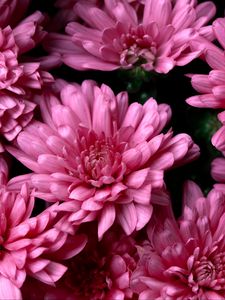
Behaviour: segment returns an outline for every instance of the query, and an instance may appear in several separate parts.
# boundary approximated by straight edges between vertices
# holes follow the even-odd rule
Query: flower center
[[[209,258],[203,256],[200,260],[195,262],[194,269],[194,275],[195,281],[199,287],[203,287],[217,290],[221,290],[225,289],[225,253],[221,252]]]
[[[128,33],[123,33],[121,36],[122,51],[120,55],[120,62],[122,66],[126,67],[130,67],[134,65],[138,66],[143,64],[148,63],[149,69],[153,68],[153,64],[155,59],[156,51],[156,44],[153,40],[152,36],[150,34],[146,33],[142,25],[139,25],[137,28],[131,27]]]
[[[214,264],[209,260],[205,257],[203,257],[199,260],[201,261],[196,261],[195,266],[195,272],[196,280],[200,286],[207,286],[211,283],[210,282],[216,278],[216,268]]]
[[[77,167],[76,166],[77,171],[75,175],[85,182],[97,187],[101,187],[103,185],[107,185],[111,184],[116,180],[121,179],[126,170],[125,166],[122,161],[121,155],[112,139],[103,135],[99,137],[92,132],[92,137],[82,136],[79,146],[80,152],[75,159]]]
[[[213,262],[215,266],[217,275],[217,279],[221,278],[225,278],[225,253],[223,252],[222,252],[218,254],[213,257]]]

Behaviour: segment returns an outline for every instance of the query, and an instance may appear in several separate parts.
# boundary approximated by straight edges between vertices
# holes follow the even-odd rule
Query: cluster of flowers
[[[147,72],[162,73],[166,74],[176,66],[184,66],[199,56],[212,70],[207,74],[188,74],[193,87],[199,94],[186,99],[191,106],[225,109],[225,18],[212,20],[216,12],[215,6],[210,0],[199,4],[194,0],[61,0],[55,2],[57,12],[51,19],[39,12],[29,13],[31,0],[3,0],[0,4],[0,233],[0,299],[105,300],[144,300],[225,299],[225,158],[216,158],[212,163],[212,177],[218,182],[206,197],[194,182],[189,181],[184,184],[182,214],[178,221],[174,216],[170,197],[164,179],[164,174],[167,170],[190,162],[199,156],[199,148],[187,133],[174,134],[168,126],[172,113],[169,104],[157,104],[156,99],[150,98],[143,104],[136,102],[129,104],[128,94],[125,90],[116,95],[109,86],[92,80],[85,80],[80,84],[66,81],[50,74],[50,69],[58,67],[63,63],[75,70],[110,71],[120,69],[142,68]],[[212,144],[225,156],[225,111],[217,115],[223,126],[212,136]],[[27,168],[27,173],[13,175],[13,157]],[[48,53],[44,56],[37,55],[44,49]]]

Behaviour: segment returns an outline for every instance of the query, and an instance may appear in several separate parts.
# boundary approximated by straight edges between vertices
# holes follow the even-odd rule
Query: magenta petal
[[[129,187],[138,189],[139,188],[143,185],[145,181],[148,176],[149,169],[147,168],[145,169],[139,170],[135,172],[133,172],[129,175],[127,177],[126,185]]]
[[[129,283],[130,277],[129,272],[126,272],[124,273],[116,279],[116,284],[118,287],[118,288],[122,290],[127,288],[129,287]]]
[[[129,169],[134,169],[140,166],[141,161],[142,157],[141,152],[133,148],[134,149],[127,150],[127,151],[123,153],[123,160]]]
[[[69,66],[73,68],[78,70],[93,69],[105,71],[111,71],[119,68],[118,67],[118,66],[114,64],[110,63],[106,63],[101,61],[100,59],[92,57],[88,55],[83,54],[81,55],[75,54],[77,55],[71,55],[67,54],[63,56],[63,62]]]
[[[139,204],[135,204],[136,211],[137,215],[137,221],[136,230],[139,230],[143,228],[149,221],[152,215],[153,209],[154,208],[150,205],[147,206]]]
[[[103,208],[101,215],[99,219],[98,226],[98,236],[99,240],[101,240],[105,232],[111,227],[114,222],[116,214],[115,213],[115,207],[112,205],[109,204]]]
[[[47,275],[48,273],[48,277],[47,282],[44,275],[43,278],[40,274],[40,280],[49,284],[51,284],[55,282],[61,278],[66,271],[67,269],[66,267],[58,263],[51,262],[46,266],[44,271],[45,271]]]
[[[225,50],[225,40],[224,36],[225,26],[225,22],[224,18],[219,18],[213,22],[213,28],[215,32],[216,37],[220,43],[223,47]]]
[[[61,249],[56,252],[57,259],[61,260],[68,259],[76,255],[82,251],[85,246],[87,242],[87,238],[86,235],[82,234],[81,235],[69,236],[66,242]]]
[[[71,192],[69,196],[70,199],[79,200],[77,201],[82,201],[87,199],[93,196],[95,191],[95,189],[94,188],[90,189],[87,187],[83,186],[79,186],[75,188],[71,191]]]
[[[117,215],[118,221],[127,235],[129,235],[135,230],[137,223],[137,215],[135,205],[132,203],[127,203],[129,204],[124,204],[120,206],[117,212]]]
[[[149,204],[150,202],[151,197],[152,185],[150,184],[145,184],[138,189],[128,189],[126,193],[128,197],[129,198],[133,199],[134,202],[139,203],[145,205]]]
[[[114,255],[111,261],[110,268],[112,273],[115,278],[121,275],[126,272],[126,264],[122,257],[118,255]]]
[[[14,285],[11,281],[3,276],[0,275],[0,299],[9,300],[20,300],[22,299],[22,295],[20,289]]]
[[[89,200],[84,201],[81,207],[83,210],[90,211],[97,211],[103,208],[103,203],[96,201],[92,198],[87,199]]]
[[[199,95],[190,97],[185,101],[189,104],[195,107],[206,107],[217,108],[224,107],[225,109],[225,103],[221,103],[217,101],[215,96],[212,94],[206,94],[204,95]]]
[[[217,158],[215,159],[214,159],[211,165],[211,172],[212,176],[216,181],[224,183],[225,181],[225,176],[224,172],[225,164],[225,159],[223,158]]]
[[[212,139],[212,143],[217,149],[221,151],[225,151],[225,138],[224,140],[225,132],[225,126],[223,126],[213,135]]]

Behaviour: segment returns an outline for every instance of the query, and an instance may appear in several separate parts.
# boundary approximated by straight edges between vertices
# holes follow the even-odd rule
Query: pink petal
[[[113,205],[107,204],[103,209],[101,213],[101,215],[98,222],[98,236],[99,240],[101,240],[105,232],[111,227],[115,220],[116,213],[115,212],[115,208]]]
[[[147,205],[147,206],[139,204],[135,204],[136,211],[137,215],[137,221],[136,230],[139,230],[143,228],[149,221],[152,215],[153,209],[154,208],[150,205]]]
[[[115,278],[121,275],[126,272],[126,264],[124,260],[121,256],[117,255],[114,255],[110,263],[110,269],[114,278]]]
[[[225,22],[224,18],[220,18],[216,19],[213,23],[213,28],[217,39],[220,43],[225,50],[225,40],[224,36],[225,28]]]
[[[70,55],[66,54],[68,55],[64,55],[62,59],[64,63],[73,68],[77,70],[93,69],[97,70],[106,71],[110,71],[118,69],[119,67],[118,65],[106,62],[103,61],[96,57],[86,54],[78,55],[79,54]]]
[[[203,197],[203,194],[201,190],[198,186],[197,184],[196,184],[192,181],[186,181],[184,186],[183,195],[183,201],[184,205],[186,205],[191,208],[192,208],[196,205],[195,204],[196,199]]]
[[[120,224],[127,235],[129,235],[135,230],[137,223],[137,215],[135,205],[132,203],[127,203],[129,204],[125,204],[118,207],[117,214],[117,219]]]
[[[69,198],[72,199],[76,200],[81,201],[85,200],[93,196],[95,192],[95,188],[91,188],[83,186],[77,186],[79,187],[75,187],[70,193]]]
[[[144,183],[147,177],[148,177],[149,169],[150,168],[146,168],[146,169],[139,170],[131,173],[131,174],[127,176],[126,181],[126,185],[129,187],[137,189],[141,187]]]
[[[0,275],[0,299],[9,300],[22,300],[22,295],[19,288],[14,285],[11,281],[3,276]]]

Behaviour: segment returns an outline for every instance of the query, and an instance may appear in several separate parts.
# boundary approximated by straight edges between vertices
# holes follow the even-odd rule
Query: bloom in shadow
[[[137,253],[134,239],[125,235],[117,228],[109,231],[100,243],[95,232],[89,229],[87,231],[92,234],[89,234],[88,242],[84,250],[75,257],[67,261],[68,270],[61,279],[57,283],[55,287],[52,287],[39,283],[38,292],[31,287],[36,283],[29,279],[28,279],[24,286],[23,293],[24,299],[40,299],[40,294],[43,299],[52,299],[97,300],[102,300],[107,299],[111,300],[120,299],[136,299],[133,294],[130,288],[130,276],[136,265]]]
[[[33,116],[33,111],[35,107],[34,103],[29,102],[31,94],[41,89],[43,86],[53,82],[53,77],[44,69],[48,69],[58,64],[60,58],[56,55],[49,55],[46,57],[35,58],[27,57],[27,52],[35,48],[47,33],[43,29],[43,24],[45,20],[44,15],[38,11],[21,20],[29,4],[30,0],[25,0],[20,3],[16,0],[15,1],[3,0],[0,4],[0,12],[1,16],[0,25],[0,125],[1,143],[5,139],[11,142],[21,130],[24,127],[29,123]],[[0,152],[3,152],[3,145],[0,145]]]
[[[148,230],[149,240],[143,245],[139,247],[140,258],[138,265],[131,278],[131,286],[134,291],[139,294],[139,300],[156,299],[169,299],[173,300],[182,299],[216,299],[220,300],[224,299],[225,293],[224,275],[225,271],[224,259],[225,255],[224,223],[225,219],[225,197],[223,193],[213,190],[205,198],[197,185],[192,182],[187,182],[184,190],[183,209],[183,213],[178,223],[171,217],[165,220],[159,218],[149,226]]]
[[[52,285],[66,272],[67,268],[61,264],[61,260],[72,257],[81,251],[84,247],[86,243],[86,235],[78,235],[70,236],[56,228],[57,222],[57,211],[56,213],[57,204],[51,206],[35,217],[31,217],[34,206],[34,198],[26,184],[22,185],[20,191],[16,192],[8,188],[7,178],[8,174],[8,170],[5,162],[1,157],[0,162],[0,279],[1,283],[0,288],[0,299],[22,299],[20,289],[24,282],[27,274],[47,284]]]

